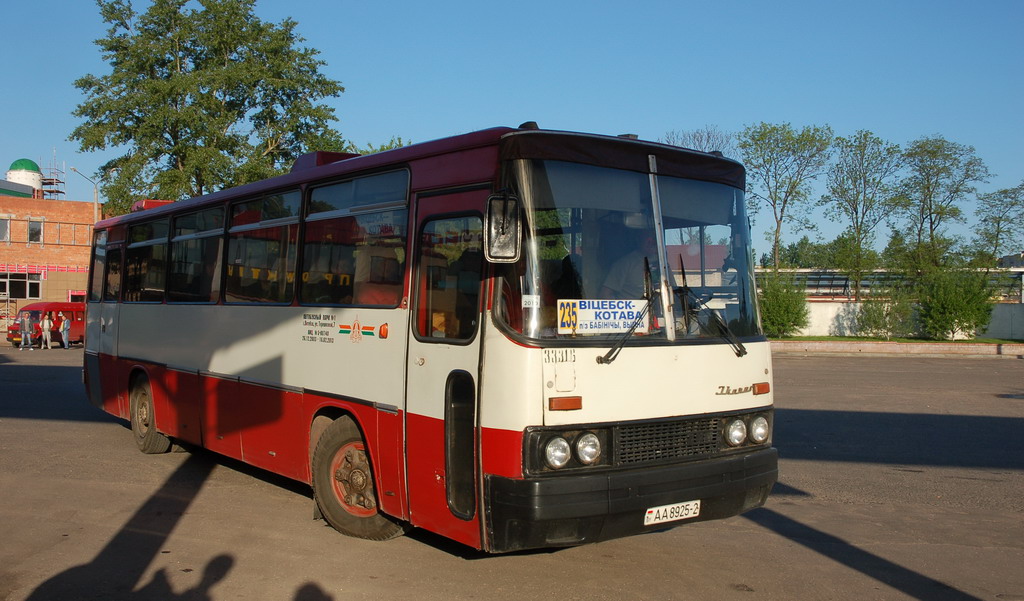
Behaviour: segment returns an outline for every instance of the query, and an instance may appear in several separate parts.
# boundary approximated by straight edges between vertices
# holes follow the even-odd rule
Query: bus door
[[[117,395],[119,373],[110,367],[118,355],[118,325],[124,254],[122,245],[114,245],[106,247],[104,278],[101,302],[92,306],[88,325],[87,342],[89,349],[98,352],[100,362],[105,367],[100,370],[101,378],[102,401],[105,410],[115,415],[127,418],[128,412],[127,398],[119,399]],[[99,315],[93,315],[91,311],[97,311]]]
[[[419,199],[414,253],[410,339],[407,360],[406,454],[411,522],[477,548],[480,544],[477,461],[477,421],[480,343],[482,248],[482,219],[479,212],[488,193],[482,190]]]
[[[123,265],[123,246],[113,246],[106,249],[106,271],[103,294],[98,323],[99,339],[98,351],[102,356],[111,357],[117,357],[117,333]]]

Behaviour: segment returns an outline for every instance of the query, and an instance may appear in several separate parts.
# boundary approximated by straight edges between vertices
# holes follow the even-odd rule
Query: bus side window
[[[522,307],[521,278],[520,273],[522,262],[511,264],[499,264],[496,269],[494,309],[497,319],[519,333],[523,333],[523,311]]]
[[[88,302],[99,302],[103,300],[105,285],[105,279],[104,279],[106,260],[106,248],[98,245],[95,249],[92,264],[89,273],[89,279]]]
[[[219,206],[174,217],[171,239],[167,285],[167,299],[172,302],[193,302],[204,303],[217,302],[220,296],[223,248],[224,208]]]
[[[298,243],[298,223],[247,230],[228,234],[228,256],[232,258],[233,264],[229,265],[225,296],[226,302],[291,303],[294,286],[294,269]]]
[[[404,283],[407,210],[403,209],[348,216],[309,220],[306,225],[302,273],[301,302],[305,304],[330,304],[387,307],[397,307],[401,300]]]
[[[482,221],[477,217],[458,217],[443,219],[427,223],[420,238],[418,279],[419,300],[417,326],[419,337],[469,340],[475,333],[478,325],[480,280],[483,261],[482,242]]]
[[[290,190],[232,204],[227,243],[228,266],[224,294],[225,302],[286,304],[292,302],[294,294],[296,261],[298,250],[298,226],[301,195],[298,190]]]

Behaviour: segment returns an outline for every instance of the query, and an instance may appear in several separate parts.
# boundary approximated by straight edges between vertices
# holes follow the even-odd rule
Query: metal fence
[[[795,284],[804,287],[808,300],[854,300],[854,287],[850,277],[843,273],[833,270],[797,269],[779,269],[780,273],[792,274]],[[989,284],[993,292],[992,299],[996,302],[1021,303],[1024,293],[1024,268],[988,269]],[[907,283],[907,277],[903,274],[879,270],[864,275],[860,281],[861,297],[869,296],[873,293],[881,293]],[[757,268],[758,278],[772,270]]]

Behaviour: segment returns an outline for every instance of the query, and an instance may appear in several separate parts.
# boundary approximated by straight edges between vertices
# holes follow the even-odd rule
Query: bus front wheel
[[[406,529],[403,523],[393,520],[379,511],[369,458],[364,442],[356,425],[349,418],[340,418],[331,423],[320,436],[312,460],[312,482],[315,500],[322,516],[333,528],[346,535],[370,540],[383,541],[403,535]]]
[[[134,380],[130,394],[130,417],[131,427],[137,446],[143,453],[150,454],[166,453],[171,447],[171,440],[156,430],[155,426],[152,396],[149,381],[144,377],[139,377]]]

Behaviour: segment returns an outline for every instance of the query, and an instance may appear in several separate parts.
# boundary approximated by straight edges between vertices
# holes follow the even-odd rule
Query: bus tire
[[[312,460],[312,484],[315,500],[322,516],[334,529],[348,536],[377,541],[384,541],[403,535],[406,531],[406,525],[387,516],[379,510],[369,457],[359,430],[351,419],[342,417],[334,421],[324,430],[317,443]]]
[[[149,380],[144,376],[134,378],[130,393],[130,422],[135,441],[140,451],[147,454],[155,454],[166,453],[171,447],[171,439],[157,431],[155,425],[155,417]]]

